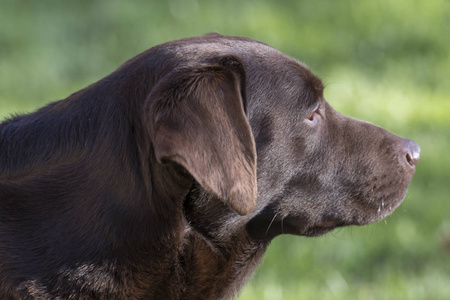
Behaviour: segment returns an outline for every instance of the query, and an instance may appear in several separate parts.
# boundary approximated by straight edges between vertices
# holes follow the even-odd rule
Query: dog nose
[[[410,166],[414,168],[417,164],[420,158],[420,154],[421,150],[419,145],[415,142],[411,140],[405,139],[404,142],[404,147],[406,154],[406,160],[409,164]]]

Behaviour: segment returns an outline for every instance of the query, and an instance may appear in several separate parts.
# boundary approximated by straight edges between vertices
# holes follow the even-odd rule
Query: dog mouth
[[[324,217],[319,221],[313,222],[315,221],[308,220],[308,218],[297,216],[287,216],[283,218],[283,223],[284,233],[302,236],[311,237],[315,237],[323,235],[339,227],[350,225],[336,218],[330,217]]]
[[[320,222],[313,223],[313,225],[302,231],[300,235],[310,237],[314,237],[323,235],[332,231],[337,228],[347,226],[353,224],[348,224],[342,221],[335,219],[327,219],[329,220],[318,221]]]
[[[285,222],[289,224],[298,231],[294,234],[311,237],[323,235],[337,228],[348,226],[363,226],[375,223],[385,218],[394,212],[401,204],[404,197],[401,197],[387,200],[383,197],[378,201],[375,202],[379,204],[371,203],[370,205],[364,204],[358,204],[352,203],[352,207],[348,214],[345,214],[341,216],[326,214],[316,220],[305,221],[304,217],[299,223],[299,219],[295,220],[294,217],[287,217]]]
[[[323,229],[331,228],[335,228],[339,222],[331,220],[325,220],[327,221],[322,221],[315,224],[313,227],[320,228],[325,228]]]
[[[370,197],[350,197],[340,201],[334,200],[334,203],[340,202],[341,206],[322,206],[322,209],[317,210],[311,209],[301,212],[297,211],[284,214],[278,209],[276,204],[267,207],[253,217],[247,226],[248,231],[252,237],[265,240],[270,239],[281,234],[290,234],[299,236],[314,237],[320,236],[330,232],[337,228],[348,226],[362,226],[371,224],[379,221],[392,214],[397,207],[401,204],[407,192],[407,188],[400,192],[390,193],[386,192],[378,195],[370,194]]]

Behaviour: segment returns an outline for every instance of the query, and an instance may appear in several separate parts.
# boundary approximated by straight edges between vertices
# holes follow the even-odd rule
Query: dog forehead
[[[197,60],[203,58],[207,58],[219,55],[234,55],[240,58],[244,58],[248,56],[256,57],[260,59],[268,59],[278,57],[284,57],[287,59],[288,57],[272,47],[259,41],[247,38],[222,36],[207,36],[184,39],[167,43],[167,50],[171,52],[175,57],[181,60]]]
[[[297,95],[302,98],[308,98],[310,102],[323,97],[323,85],[320,79],[311,72],[307,65],[262,42],[247,38],[216,35],[207,35],[205,36],[184,39],[167,43],[164,48],[166,53],[175,60],[177,65],[185,67],[207,61],[215,57],[229,55],[235,56],[242,62],[247,76],[247,95],[251,98],[274,98],[289,100],[279,94],[291,95],[294,97]],[[295,104],[290,101],[290,105]]]
[[[240,37],[224,36],[217,34],[207,34],[209,35],[188,38],[172,41],[155,47],[165,53],[166,58],[170,57],[176,61],[181,65],[188,65],[206,61],[214,57],[226,55],[232,55],[240,59],[244,64],[247,71],[257,70],[259,72],[266,70],[269,72],[276,71],[286,73],[290,76],[298,74],[309,81],[321,82],[313,75],[307,65],[262,42],[248,38]]]

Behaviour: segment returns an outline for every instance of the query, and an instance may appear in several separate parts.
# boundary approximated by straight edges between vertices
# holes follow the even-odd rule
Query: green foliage
[[[238,298],[247,299],[450,299],[450,203],[449,199],[450,157],[447,152],[450,147],[450,3],[445,0],[383,0],[375,1],[289,0],[209,1],[205,0],[135,1],[104,0],[92,1],[41,1],[1,0],[0,5],[0,119],[12,113],[32,111],[50,101],[63,98],[110,73],[127,59],[152,46],[165,41],[215,31],[223,34],[248,36],[263,41],[308,64],[327,84],[326,97],[334,107],[344,113],[373,122],[403,136],[416,140],[422,146],[422,157],[408,195],[400,208],[386,220],[370,226],[346,228],[319,238],[284,236],[274,240],[261,267]]]

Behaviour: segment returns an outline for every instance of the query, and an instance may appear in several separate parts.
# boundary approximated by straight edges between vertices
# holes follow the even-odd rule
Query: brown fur
[[[52,103],[31,114],[12,117],[0,124],[0,298],[5,299],[226,299],[235,296],[258,265],[271,239],[280,234],[317,236],[340,226],[370,224],[390,214],[403,200],[421,150],[414,142],[397,137],[376,126],[344,116],[333,110],[323,97],[323,84],[308,68],[265,44],[249,39],[212,34],[159,45],[137,56],[103,79],[63,100]]]

